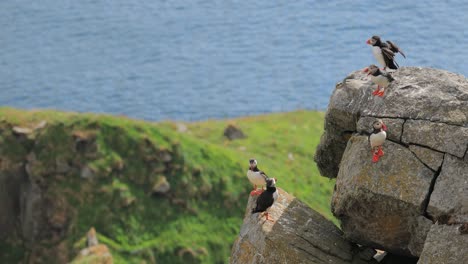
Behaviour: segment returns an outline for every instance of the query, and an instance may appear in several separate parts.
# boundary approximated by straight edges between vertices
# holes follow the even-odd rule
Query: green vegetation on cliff
[[[66,113],[54,111],[22,111],[9,108],[0,108],[0,183],[15,180],[8,195],[13,196],[0,203],[6,208],[13,208],[10,218],[0,219],[0,231],[8,230],[5,242],[0,243],[0,262],[12,263],[28,259],[36,262],[52,263],[71,259],[84,244],[84,236],[91,225],[97,229],[99,240],[110,247],[116,263],[141,263],[142,259],[149,263],[222,263],[228,258],[231,246],[240,227],[250,187],[245,175],[249,157],[256,157],[262,170],[279,180],[278,185],[296,196],[330,219],[329,204],[333,183],[320,176],[312,160],[322,130],[323,113],[302,111],[245,118],[223,121],[219,120],[185,124],[187,130],[179,133],[178,124],[172,122],[152,123],[103,115]],[[247,134],[247,139],[229,141],[223,137],[223,128],[232,122]],[[39,228],[31,230],[30,225]],[[11,224],[13,220],[20,223]]]

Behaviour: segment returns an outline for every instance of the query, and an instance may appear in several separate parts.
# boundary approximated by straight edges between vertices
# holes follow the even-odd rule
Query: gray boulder
[[[230,263],[246,264],[263,263],[322,263],[343,264],[378,263],[372,258],[376,252],[372,249],[358,246],[344,239],[343,234],[333,223],[322,216],[294,197],[279,189],[280,197],[268,211],[274,222],[267,221],[258,214],[251,214],[251,210],[255,205],[256,198],[249,198],[243,224],[239,236],[233,245]]]
[[[404,143],[420,143],[441,152],[447,152],[462,158],[468,147],[468,135],[466,131],[468,122],[468,81],[464,76],[437,69],[414,67],[403,67],[394,72],[392,76],[396,79],[386,90],[386,95],[382,98],[373,96],[371,93],[375,86],[362,72],[358,71],[351,74],[336,86],[329,103],[325,120],[325,132],[317,149],[315,160],[322,175],[327,177],[334,178],[338,175],[339,164],[347,142],[351,134],[358,131],[359,119],[376,117],[394,120],[392,122],[397,127],[389,126],[389,140],[400,141],[401,132],[405,131]],[[439,144],[439,140],[431,133],[430,129],[426,130],[426,126],[433,126],[438,128],[441,138],[453,140],[446,146]],[[421,130],[421,134],[414,135],[411,129]],[[403,122],[405,126],[401,130],[398,126]],[[457,134],[451,136],[451,132]],[[361,124],[367,123],[362,120]],[[360,130],[364,129],[360,125]]]
[[[459,225],[433,225],[427,237],[421,257],[419,259],[418,264],[455,264],[468,263],[468,235],[463,235],[458,232]]]
[[[435,173],[424,165],[405,147],[389,141],[385,143],[383,147],[385,154],[378,163],[371,163],[372,155],[366,136],[354,135],[349,141],[341,163],[332,200],[332,212],[341,220],[342,228],[347,238],[361,244],[403,255],[419,255],[423,247],[425,236],[432,223],[427,219],[421,219],[432,180]]]
[[[433,223],[443,218],[448,218],[447,224],[467,222],[468,200],[468,80],[463,76],[436,69],[409,67],[404,67],[394,72],[392,76],[396,79],[386,90],[386,95],[382,98],[370,95],[375,87],[362,72],[354,72],[337,85],[332,95],[325,119],[324,132],[314,158],[323,177],[337,178],[332,201],[332,211],[340,219],[345,236],[356,243],[386,250],[394,254],[418,257],[426,250],[425,245],[427,235]],[[366,138],[372,130],[371,123],[378,117],[388,126],[387,140],[383,147],[385,154],[378,163],[371,163],[372,155]]]
[[[443,216],[450,216],[452,222],[468,222],[468,156],[463,160],[448,154],[446,154],[440,175],[438,176],[432,193],[430,199],[429,205],[427,210],[430,215],[437,219]]]

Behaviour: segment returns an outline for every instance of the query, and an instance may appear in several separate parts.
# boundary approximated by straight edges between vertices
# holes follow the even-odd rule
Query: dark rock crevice
[[[311,241],[305,237],[300,235],[301,234],[294,234],[298,237],[303,241],[305,242],[310,246],[324,253],[324,256],[332,256],[340,259],[344,261],[351,261],[351,259],[349,258],[343,258],[343,257],[336,254],[330,250],[326,250],[326,248],[321,247],[313,243],[315,242]],[[325,260],[321,259],[323,260],[321,261],[327,261]]]
[[[438,171],[434,169],[425,162],[413,151],[409,148],[409,145],[408,148],[417,160],[420,162],[429,169],[435,173]],[[440,170],[441,165],[439,168]]]
[[[407,119],[404,119],[402,126],[402,130],[399,138],[399,142],[402,142],[402,138],[404,133],[405,127],[405,125],[407,121]]]
[[[413,117],[402,117],[396,116],[378,115],[363,115],[360,117],[369,117],[378,118],[397,119],[401,119],[405,121],[409,120],[420,121],[427,121],[433,123],[438,123],[452,126],[467,127],[467,126],[463,124],[455,123],[444,121],[429,119]]]
[[[430,215],[427,211],[427,210],[432,193],[434,190],[435,185],[440,174],[441,173],[445,158],[445,154],[443,157],[442,163],[440,167],[435,173],[430,185],[428,192],[424,200],[421,209],[423,217],[424,216],[429,219],[435,223],[435,221],[434,217]]]
[[[392,142],[410,150],[411,152],[418,161],[429,169],[435,172],[438,170],[435,170],[427,164],[419,157],[414,152],[409,149],[409,146],[412,145],[425,148],[438,153],[445,154],[445,153],[440,151],[423,145],[410,143],[412,144],[406,144],[400,141],[397,141],[390,138],[387,138],[388,141]],[[360,131],[356,131],[352,132],[348,132],[352,134],[364,135],[368,137],[371,133],[363,131],[359,132]]]

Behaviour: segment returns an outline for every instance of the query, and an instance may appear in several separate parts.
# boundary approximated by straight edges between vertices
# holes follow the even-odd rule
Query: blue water
[[[114,0],[44,1],[2,0],[0,4],[0,105],[28,108],[51,108],[84,112],[104,112],[151,120],[173,119],[184,120],[231,117],[297,109],[325,109],[335,84],[350,72],[376,62],[365,42],[371,35],[378,34],[397,43],[405,52],[408,58],[397,57],[401,66],[434,66],[468,76],[468,2],[464,0],[454,1],[360,1],[354,4],[350,1],[277,1],[266,0],[248,1],[172,1],[147,0],[143,1]]]

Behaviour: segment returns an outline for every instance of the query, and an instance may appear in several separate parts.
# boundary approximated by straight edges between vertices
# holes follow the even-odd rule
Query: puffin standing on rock
[[[369,140],[371,147],[373,155],[372,162],[375,163],[379,161],[380,157],[382,157],[384,154],[382,147],[386,139],[386,132],[387,128],[383,121],[379,119],[377,119],[377,120],[373,122],[373,131],[369,137]]]
[[[266,181],[268,177],[267,176],[264,172],[259,170],[257,166],[257,161],[254,159],[250,159],[249,162],[249,169],[247,172],[247,176],[249,180],[253,185],[253,189],[250,194],[252,196],[258,195],[262,193],[263,191],[263,186],[265,186],[267,182]],[[259,190],[257,190],[257,186],[259,186],[262,188]]]
[[[399,66],[394,59],[396,53],[400,53],[405,59],[406,57],[402,50],[394,43],[390,41],[383,42],[379,36],[373,36],[367,40],[367,44],[372,46],[372,51],[374,56],[377,60],[384,68],[384,71],[387,67],[396,70]]]
[[[385,88],[387,87],[395,80],[391,75],[391,74],[380,70],[377,66],[373,64],[363,70],[365,71],[363,72],[367,73],[371,80],[376,84],[377,84],[377,88],[376,90],[371,93],[380,97],[384,96]],[[382,90],[379,89],[382,87]]]
[[[266,220],[273,221],[272,219],[269,219],[269,213],[267,212],[268,208],[270,208],[277,199],[279,195],[276,186],[276,179],[272,178],[267,178],[266,181],[266,189],[265,191],[261,193],[256,202],[256,207],[252,209],[252,214],[263,212],[262,216],[266,216]]]

